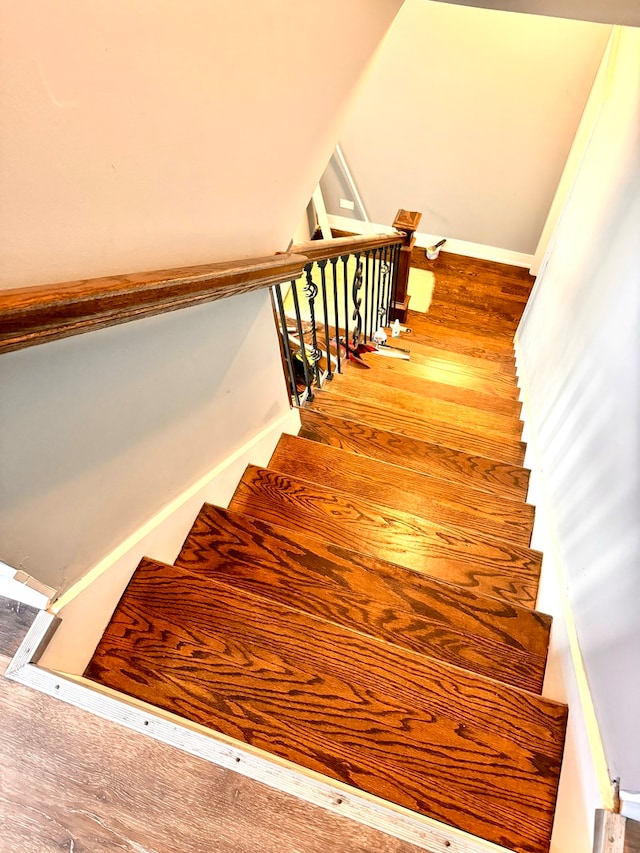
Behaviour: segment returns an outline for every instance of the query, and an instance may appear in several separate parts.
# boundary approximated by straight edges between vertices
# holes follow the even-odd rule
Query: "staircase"
[[[549,848],[567,714],[566,707],[541,697],[551,618],[534,611],[542,556],[529,547],[534,509],[525,503],[527,484],[512,342],[532,281],[519,269],[442,255],[432,268],[437,271],[434,300],[428,315],[408,313],[409,332],[398,344],[411,349],[411,361],[367,354],[368,370],[350,363],[301,410],[302,428],[298,436],[282,435],[267,469],[249,465],[227,508],[204,505],[173,566],[145,558],[135,573],[87,669],[87,677],[390,802],[519,853],[541,853]]]

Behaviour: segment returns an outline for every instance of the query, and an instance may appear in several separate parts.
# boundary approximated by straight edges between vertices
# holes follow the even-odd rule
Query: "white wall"
[[[462,241],[531,255],[534,251],[609,34],[608,26],[462,7],[425,0],[406,0],[352,109],[339,140],[371,221],[390,224],[398,207],[423,211],[420,231]],[[329,213],[343,215],[334,192],[326,186],[325,198]]]
[[[10,287],[273,253],[285,249],[336,142],[340,122],[356,84],[402,0],[327,0],[321,9],[292,0],[222,2],[162,0],[25,0],[19,4],[5,0],[0,4],[2,133],[0,137],[0,285]],[[288,405],[267,292],[260,292],[6,355],[0,358],[0,496],[0,558],[57,588],[67,587],[202,475],[281,416]]]
[[[528,422],[537,451],[540,473],[562,586],[567,594],[611,778],[620,777],[623,791],[640,793],[640,617],[640,381],[640,243],[640,30],[621,30],[613,43],[603,99],[585,152],[557,226],[543,271],[537,282],[518,334],[517,352]]]

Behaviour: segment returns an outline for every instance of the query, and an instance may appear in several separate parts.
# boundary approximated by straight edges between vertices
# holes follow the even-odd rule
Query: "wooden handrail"
[[[311,241],[292,245],[289,251],[297,255],[304,255],[311,261],[323,260],[391,245],[397,245],[403,242],[403,233],[384,234],[349,236],[330,239]]]
[[[105,277],[48,285],[27,287],[0,291],[0,353],[7,352],[138,319],[248,292],[300,277],[308,258],[291,253],[196,266]]]
[[[296,244],[289,252],[263,257],[164,270],[111,276],[55,284],[0,290],[0,354],[127,322],[248,292],[300,277],[306,265],[312,261],[332,258],[404,242],[405,234],[397,233],[347,237]]]

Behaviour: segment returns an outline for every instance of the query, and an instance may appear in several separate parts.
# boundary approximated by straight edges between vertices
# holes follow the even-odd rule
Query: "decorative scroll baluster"
[[[283,363],[289,371],[292,397],[299,404],[313,398],[314,386],[321,387],[323,382],[342,370],[344,359],[350,357],[351,350],[371,340],[380,326],[388,326],[405,305],[395,305],[407,283],[401,277],[408,260],[413,235],[409,233],[415,227],[420,215],[400,210],[396,218],[395,227],[403,226],[403,230],[389,235],[366,235],[309,241],[290,247],[291,256],[305,259],[304,278],[292,282],[290,295],[285,299],[280,286],[274,290],[274,309],[283,330]],[[300,343],[299,353],[291,344],[286,331],[287,318],[290,326],[294,320]],[[308,323],[301,318],[298,284],[302,286],[308,305]],[[305,393],[299,392],[301,373],[304,373]],[[331,265],[330,279],[326,277],[329,261]],[[314,264],[318,264],[319,276],[314,274]],[[355,263],[353,271],[349,264],[351,257]],[[326,369],[321,361],[326,356]],[[320,325],[324,324],[324,340]],[[296,369],[298,373],[298,385],[295,380]],[[331,352],[335,341],[335,355]],[[338,272],[341,260],[342,274]],[[305,346],[305,329],[308,342]]]
[[[300,397],[298,393],[295,378],[295,372],[293,362],[293,358],[287,330],[287,322],[282,295],[281,285],[279,284],[272,288],[280,320],[282,345],[289,376],[288,375],[291,395],[295,401],[296,406],[300,406]]]
[[[348,354],[347,350],[349,342],[349,303],[348,280],[348,261],[350,256],[348,254],[340,257],[343,263],[343,286],[345,315],[345,332],[344,336],[345,354],[345,358],[348,358]]]
[[[305,344],[297,290],[297,283],[295,280],[291,282],[291,289],[294,305],[296,324],[300,346],[299,350],[304,372],[307,399],[312,400],[314,397],[312,389],[313,376],[309,362]]]
[[[381,312],[382,298],[381,273],[382,259],[382,250],[377,248],[376,253],[375,295],[375,317],[374,322],[376,331],[380,325],[384,325],[383,320],[383,312]]]
[[[356,262],[356,268],[353,281],[352,290],[352,298],[354,309],[352,316],[354,323],[354,327],[352,335],[352,344],[354,350],[359,346],[362,329],[362,319],[360,311],[362,300],[359,292],[362,286],[363,278],[363,265],[360,259],[360,253],[354,255]]]
[[[339,374],[341,371],[341,367],[339,321],[338,279],[337,271],[338,257],[334,257],[330,259],[332,267],[333,293],[334,303],[335,323],[334,332],[336,344],[336,369]]]
[[[392,288],[392,283],[390,279],[391,263],[390,265],[391,253],[385,248],[383,255],[383,259],[381,262],[381,274],[384,296],[383,308],[384,322],[384,326],[389,326],[391,322]]]
[[[318,287],[313,280],[312,273],[314,262],[305,265],[306,283],[303,288],[304,292],[308,302],[310,315],[310,328],[312,349],[310,354],[310,358],[312,363],[312,370],[315,375],[316,386],[321,387],[319,362],[322,354],[318,346],[315,310],[315,300],[318,294]]]
[[[326,279],[326,267],[329,260],[325,259],[317,262],[320,270],[321,278],[321,286],[323,315],[325,338],[325,348],[327,367],[327,380],[331,381],[333,377],[332,366],[332,362],[330,346],[330,327],[328,311],[327,286]]]

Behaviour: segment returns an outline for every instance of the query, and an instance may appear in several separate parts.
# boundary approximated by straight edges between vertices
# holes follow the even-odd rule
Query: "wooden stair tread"
[[[504,463],[396,433],[353,420],[304,407],[299,410],[302,424],[300,436],[384,461],[388,461],[407,469],[424,472],[435,477],[484,491],[496,496],[500,495],[518,500],[524,500],[527,494],[529,471],[510,464]]]
[[[467,431],[489,437],[496,437],[519,446],[523,425],[518,414],[505,415],[495,413],[485,408],[486,403],[483,399],[483,408],[476,408],[469,403],[453,402],[427,393],[424,397],[417,384],[414,391],[403,390],[395,385],[368,381],[364,378],[369,372],[365,369],[353,369],[336,376],[326,385],[321,394],[337,394],[381,406],[389,407],[393,411],[399,410],[426,420],[446,423]]]
[[[412,333],[402,335],[397,345],[419,352],[419,347],[425,345],[430,348],[434,348],[488,362],[494,362],[510,372],[515,372],[515,358],[512,345],[507,337],[495,340],[490,336],[468,333],[458,330],[452,331],[437,323],[433,323],[424,318],[429,315],[417,315],[414,311],[410,316]]]
[[[551,618],[531,610],[458,589],[393,564],[308,537],[302,546],[297,537],[285,528],[218,507],[205,505],[196,519],[176,561],[176,565],[377,638],[532,692],[541,692],[550,630]]]
[[[535,605],[542,555],[526,547],[436,525],[410,514],[345,494],[330,491],[312,483],[255,466],[248,466],[229,504],[229,508],[297,531],[302,537],[315,530],[334,543],[388,560],[471,590],[530,607]]]
[[[426,316],[431,326],[435,324],[452,331],[456,335],[461,333],[477,335],[477,330],[481,329],[484,336],[490,335],[492,339],[504,342],[506,348],[512,345],[513,336],[518,324],[518,319],[514,318],[512,313],[503,313],[497,308],[472,307],[453,301],[438,299],[434,299]]]
[[[315,395],[313,401],[306,403],[305,406],[319,412],[365,423],[377,429],[381,429],[464,452],[516,465],[522,465],[525,453],[525,444],[514,439],[508,442],[499,436],[482,434],[470,429],[442,421],[420,417],[413,413],[408,413],[398,408],[391,408],[375,404],[367,400],[355,399],[343,395],[335,388],[329,393],[325,389]]]
[[[445,276],[439,276],[437,284],[437,294],[432,303],[438,307],[454,304],[474,309],[479,309],[485,312],[492,312],[499,317],[504,317],[507,322],[512,321],[519,323],[529,295],[524,295],[521,288],[515,287],[508,289],[495,289],[480,285],[475,281],[467,283],[461,282]]]
[[[455,290],[471,290],[478,295],[488,294],[520,303],[520,311],[524,310],[535,280],[528,270],[510,265],[476,259],[471,259],[449,252],[442,252],[437,260],[427,260],[424,251],[416,247],[412,252],[411,267],[433,272],[438,293],[445,287],[449,286]]]
[[[487,379],[499,378],[499,381],[517,389],[517,380],[515,362],[515,358],[505,361],[497,361],[485,358],[481,355],[467,355],[450,350],[441,345],[420,341],[413,335],[403,335],[396,345],[395,340],[388,341],[388,346],[396,346],[410,350],[410,363],[423,364],[428,364],[435,360],[451,367],[456,365],[465,369],[470,369],[477,373],[484,375]],[[407,322],[410,327],[413,320],[412,312],[410,312]]]
[[[430,371],[432,379],[428,375],[428,369],[421,365],[411,365],[411,361],[404,361],[382,357],[373,352],[362,356],[368,370],[348,362],[344,369],[344,376],[353,378],[360,383],[375,383],[391,390],[411,393],[421,398],[427,398],[485,413],[500,419],[504,418],[509,424],[518,425],[520,436],[522,427],[520,416],[522,405],[518,400],[501,397],[463,385],[466,378],[458,374]],[[387,369],[379,369],[382,361]],[[423,376],[417,371],[424,371]]]
[[[432,321],[429,314],[424,314],[411,326],[412,332],[401,339],[423,343],[468,355],[476,356],[487,360],[501,362],[508,366],[516,363],[513,348],[513,335],[511,331],[502,335],[496,334],[492,331],[474,331],[466,329],[448,327],[443,319],[435,316]]]
[[[534,518],[534,508],[522,502],[494,497],[417,472],[399,468],[387,461],[375,460],[303,438],[284,434],[280,439],[268,465],[270,469],[319,484],[330,490],[340,491],[424,518],[437,524],[464,529],[529,546]]]
[[[364,379],[369,379],[380,382],[384,381],[404,390],[415,390],[419,388],[421,393],[428,393],[429,386],[441,385],[446,387],[431,389],[436,393],[447,394],[453,402],[459,401],[453,396],[463,399],[463,395],[472,394],[473,404],[480,408],[482,405],[491,406],[490,410],[503,414],[513,414],[519,417],[522,404],[518,401],[519,390],[515,384],[500,383],[498,374],[489,380],[483,374],[453,363],[448,365],[444,362],[426,359],[427,364],[419,364],[409,360],[392,359],[376,353],[370,353],[363,357],[369,369],[363,370],[348,363],[347,369],[358,371]]]
[[[549,842],[566,720],[565,706],[409,652],[177,568],[144,560],[132,579],[85,674],[102,683],[366,791],[523,853],[545,850]]]

